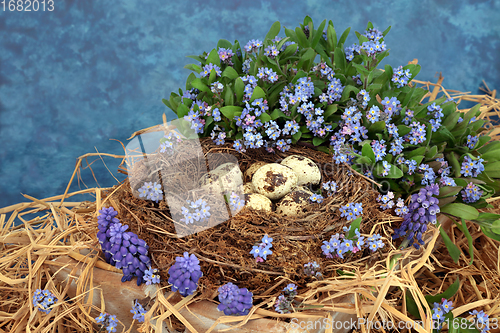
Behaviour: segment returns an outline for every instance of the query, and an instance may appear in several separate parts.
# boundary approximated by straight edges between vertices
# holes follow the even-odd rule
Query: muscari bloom
[[[122,225],[116,217],[117,213],[113,207],[101,209],[98,219],[98,231],[97,235],[107,262],[115,266],[123,271],[122,282],[129,281],[135,276],[137,277],[137,285],[142,284],[144,273],[150,265],[150,260],[148,256],[148,247],[145,241],[141,239],[134,233],[126,231],[129,227],[126,225]]]
[[[394,231],[393,239],[404,237],[409,241],[409,245],[414,245],[417,249],[424,244],[422,237],[423,233],[427,230],[427,226],[429,222],[433,224],[437,223],[436,214],[440,213],[439,205],[438,207],[439,201],[435,196],[439,195],[439,184],[434,184],[432,185],[428,185],[424,188],[420,189],[419,193],[411,196],[410,204],[408,206],[409,212],[404,216],[404,220],[400,227]]]
[[[246,288],[240,288],[232,283],[230,282],[218,288],[219,295],[218,298],[221,303],[217,306],[218,311],[223,311],[225,315],[247,315],[249,311],[253,305],[253,294]]]
[[[168,281],[172,286],[172,291],[179,291],[180,294],[185,297],[192,294],[196,291],[199,278],[203,276],[203,274],[199,265],[199,261],[194,254],[189,255],[189,252],[184,252],[183,256],[176,257],[176,261],[174,265],[171,266],[168,272],[170,276]]]

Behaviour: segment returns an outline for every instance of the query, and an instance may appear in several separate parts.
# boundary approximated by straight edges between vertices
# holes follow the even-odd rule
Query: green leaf
[[[469,254],[471,259],[469,263],[469,265],[471,265],[473,261],[474,256],[474,252],[473,241],[472,237],[467,227],[464,219],[461,219],[461,226],[458,224],[456,224],[459,229],[463,232],[467,239],[468,243],[469,250]]]
[[[478,152],[482,154],[486,153],[490,151],[496,150],[500,150],[500,141],[493,141],[478,149]]]
[[[295,30],[295,33],[300,47],[305,48],[307,48],[309,45],[308,41],[303,30],[299,27],[298,26]]]
[[[191,82],[191,86],[201,91],[208,92],[210,92],[210,90],[208,86],[204,83],[203,82],[201,78],[197,78],[192,81]]]
[[[337,111],[338,105],[336,104],[331,104],[329,105],[328,105],[323,115],[323,116],[325,119],[329,117],[329,116],[333,114]]]
[[[292,136],[292,142],[295,143],[301,138],[302,133],[303,132],[299,131],[293,135]]]
[[[171,109],[172,109],[172,106],[171,106],[169,101],[165,99],[162,99],[162,101],[165,105]]]
[[[230,49],[231,49],[233,45],[228,40],[224,39],[220,39],[217,44],[217,49],[221,48]]]
[[[337,44],[338,47],[342,46],[345,42],[347,38],[351,28],[350,27],[346,29],[341,36]]]
[[[315,48],[323,34],[323,30],[325,26],[326,22],[326,20],[323,20],[323,21],[315,32],[314,38],[313,39],[311,43],[311,47],[314,48]]]
[[[486,164],[484,168],[484,171],[489,177],[494,178],[500,178],[500,161],[496,161],[498,162],[488,163]]]
[[[216,49],[213,49],[209,54],[206,61],[208,61],[205,63],[211,63],[219,66],[220,64],[220,59],[218,53]]]
[[[272,119],[270,115],[266,113],[262,113],[260,117],[258,118],[263,122],[261,123],[265,123],[271,120]]]
[[[346,64],[346,60],[344,52],[342,49],[342,47],[337,47],[334,51],[334,60],[335,66],[341,70],[343,72],[345,72]]]
[[[270,114],[272,120],[275,120],[279,118],[287,118],[287,116],[279,109],[275,109],[271,114],[271,116]]]
[[[428,159],[434,159],[435,155],[436,157],[437,151],[437,146],[434,146],[430,148],[425,155],[425,158]]]
[[[183,104],[179,104],[178,108],[177,109],[177,115],[179,119],[184,117],[185,116],[189,113],[189,110],[187,106]]]
[[[375,155],[371,146],[369,143],[365,143],[362,148],[362,155],[367,157],[373,162],[371,163],[375,163]]]
[[[448,287],[444,292],[433,296],[429,295],[425,296],[425,298],[429,305],[432,306],[434,302],[439,303],[441,303],[441,300],[444,298],[448,300],[452,298],[458,291],[460,286],[460,282],[459,278],[456,278],[455,282]]]
[[[335,50],[337,43],[337,38],[335,30],[333,26],[334,25],[329,25],[327,29],[327,43],[328,51],[332,52]]]
[[[355,230],[358,230],[359,232],[360,225],[362,218],[363,217],[359,217],[352,221],[350,227],[350,228],[347,239],[352,239],[355,235]]]
[[[237,78],[235,81],[235,91],[238,103],[239,102],[241,102],[244,94],[244,91],[245,85],[241,78]]]
[[[266,97],[266,95],[264,91],[261,87],[257,86],[254,90],[252,94],[250,102],[252,102],[257,99],[263,98],[264,100]]]
[[[288,45],[281,55],[281,58],[279,59],[283,59],[288,57],[293,54],[297,51],[298,45],[294,43],[289,45]]]
[[[418,308],[418,307],[410,292],[408,291],[406,291],[405,295],[406,303],[406,307],[408,311],[411,314],[418,319],[422,318],[420,316],[420,314]]]
[[[390,164],[390,169],[387,176],[380,176],[380,177],[392,179],[397,179],[403,177],[403,173],[401,169],[392,164]],[[375,167],[375,171],[376,175],[381,175],[384,170],[383,165],[380,161],[379,163],[377,163]]]
[[[317,54],[314,49],[308,48],[302,56],[301,59],[302,61],[306,61],[314,58]]]
[[[314,137],[313,140],[313,144],[314,146],[318,146],[320,145],[328,139],[329,138],[324,138]]]
[[[450,255],[456,264],[457,264],[461,253],[460,249],[452,242],[447,233],[442,229],[444,228],[440,228],[439,230],[442,238],[447,248]],[[455,204],[449,204],[452,205],[457,205]]]
[[[235,69],[233,67],[229,66],[223,71],[222,76],[223,77],[227,77],[232,80],[238,78],[239,76],[239,75]]]
[[[467,220],[474,220],[478,218],[479,214],[479,212],[475,208],[465,204],[461,203],[452,203],[441,207],[441,213],[445,213]]]
[[[453,318],[449,323],[449,327],[448,332],[451,333],[480,333],[480,331],[476,328],[475,323],[472,322],[462,317],[456,317],[458,318]]]
[[[200,73],[202,69],[201,68],[201,67],[195,64],[188,64],[184,66],[184,68],[194,71],[197,73]]]
[[[342,93],[341,100],[341,102],[348,100],[350,96],[350,92],[354,92],[356,96],[359,92],[359,90],[357,87],[350,85],[349,85],[345,87]],[[369,127],[373,127],[373,124],[372,126]],[[385,126],[385,123],[384,124]]]
[[[238,106],[225,106],[220,108],[220,112],[229,119],[233,120],[236,112],[240,112],[244,109],[242,107]]]
[[[462,187],[460,186],[445,186],[440,188],[438,197],[441,198],[457,195],[462,189]]]
[[[274,22],[269,31],[266,35],[264,41],[274,39],[279,33],[281,29],[281,26],[279,21],[275,21],[277,22]]]
[[[227,85],[224,99],[224,103],[227,105],[233,105],[234,103],[234,94],[230,86],[228,85]]]

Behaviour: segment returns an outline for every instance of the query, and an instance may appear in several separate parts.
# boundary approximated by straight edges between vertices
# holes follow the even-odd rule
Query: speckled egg
[[[276,213],[281,214],[285,216],[296,216],[304,213],[304,208],[310,204],[309,199],[313,193],[305,188],[297,187],[291,192],[282,198],[276,205]]]
[[[250,182],[243,184],[243,193],[246,194],[256,193],[255,189],[252,183]]]
[[[245,181],[251,182],[254,174],[259,168],[267,164],[269,163],[267,163],[262,161],[258,161],[254,163],[245,171],[244,175],[245,177]]]
[[[319,167],[310,159],[302,156],[296,155],[291,155],[284,159],[281,163],[282,165],[290,167],[298,176],[298,180],[297,185],[306,185],[306,186],[319,184],[321,180],[321,173]]]
[[[230,193],[233,191],[237,192],[238,190],[242,188],[243,182],[243,175],[238,165],[234,163],[225,163],[201,177],[199,181],[200,187],[204,189],[207,192],[212,195],[222,193]]]
[[[252,179],[252,183],[257,193],[261,194],[272,200],[280,199],[287,194],[297,185],[298,177],[296,173],[290,168],[284,165],[275,163],[271,163],[263,166],[256,171]]]
[[[272,210],[272,203],[270,199],[265,196],[262,195],[257,193],[252,193],[248,194],[245,194],[245,206],[251,209],[257,210],[261,210],[269,212],[273,211]]]

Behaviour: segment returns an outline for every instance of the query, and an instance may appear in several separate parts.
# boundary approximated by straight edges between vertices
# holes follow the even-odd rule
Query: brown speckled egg
[[[304,213],[304,208],[310,204],[309,199],[313,193],[306,189],[298,187],[281,199],[276,205],[276,213],[281,214],[287,216],[296,216]]]
[[[260,194],[256,193],[251,193],[249,194],[245,194],[245,206],[251,209],[260,210],[271,212],[272,210],[272,203],[270,199]]]
[[[297,175],[290,167],[275,163],[271,163],[263,166],[256,171],[252,179],[252,183],[257,193],[261,194],[272,200],[279,199],[287,194],[296,186],[298,179]]]
[[[298,177],[298,181],[297,185],[315,185],[320,183],[321,179],[321,173],[319,167],[310,159],[302,156],[296,155],[291,155],[284,159],[281,164],[289,167],[296,173]]]
[[[249,166],[251,167],[249,167],[245,172],[244,174],[245,178],[245,181],[247,181],[251,182],[254,174],[259,168],[267,164],[269,163],[267,163],[262,161],[258,161]]]

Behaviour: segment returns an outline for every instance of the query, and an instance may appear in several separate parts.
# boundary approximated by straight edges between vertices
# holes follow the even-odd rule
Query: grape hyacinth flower
[[[305,264],[304,265],[304,274],[306,274],[308,276],[313,276],[317,278],[321,278],[322,277],[322,273],[320,271],[320,265],[315,261],[313,262],[309,262]]]
[[[477,201],[482,197],[483,191],[476,185],[471,182],[461,191],[462,198],[463,202],[468,203],[473,203]]]
[[[99,313],[101,314],[97,317],[95,319],[97,323],[102,325],[102,327],[105,327],[106,331],[111,332],[116,332],[116,329],[118,322],[116,318],[116,315],[110,315],[107,313]]]
[[[47,314],[50,313],[51,309],[50,307],[56,303],[58,301],[54,294],[47,290],[36,289],[35,293],[34,291],[32,302],[34,307],[38,308],[38,310]]]
[[[409,212],[404,216],[404,220],[400,227],[394,231],[393,239],[404,237],[409,243],[409,245],[414,245],[417,249],[424,244],[422,237],[423,233],[427,230],[428,223],[436,224],[437,221],[436,216],[440,211],[438,204],[439,200],[435,196],[439,195],[439,184],[433,184],[421,189],[418,194],[412,194],[409,207]]]
[[[143,280],[145,281],[146,285],[156,284],[160,283],[160,276],[158,273],[158,269],[152,269],[151,267],[147,267],[149,268],[144,272]]]
[[[230,282],[218,288],[219,295],[218,298],[221,303],[217,306],[218,311],[223,311],[225,315],[237,315],[239,316],[248,314],[253,305],[253,294],[246,288],[240,288],[232,283]]]
[[[176,260],[175,264],[171,266],[168,272],[170,276],[168,281],[172,286],[172,291],[179,291],[180,294],[185,297],[192,294],[196,291],[199,278],[203,276],[203,274],[199,265],[199,261],[197,257],[193,254],[189,255],[189,252],[184,252],[183,256],[176,257],[175,261]]]
[[[139,304],[137,300],[135,300],[134,307],[133,305],[132,310],[129,311],[134,314],[133,319],[136,320],[141,323],[144,322],[145,318],[144,316],[146,313],[147,312],[140,303]]]
[[[148,247],[145,241],[139,238],[136,234],[126,231],[128,226],[121,224],[116,217],[117,213],[113,207],[101,209],[98,219],[98,230],[97,235],[107,262],[115,266],[123,271],[122,282],[129,281],[135,276],[137,276],[137,285],[142,284],[144,273],[150,265],[150,260],[148,256]]]

